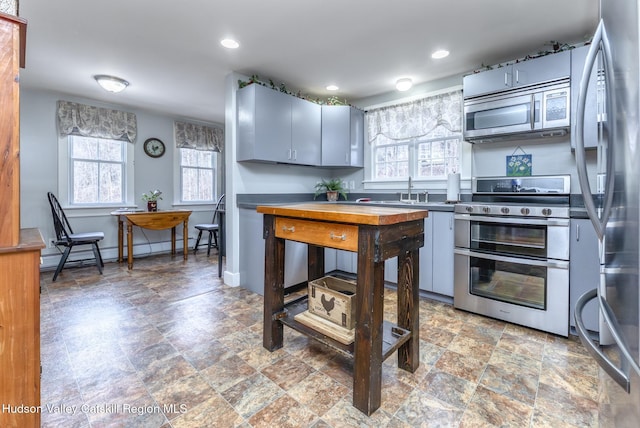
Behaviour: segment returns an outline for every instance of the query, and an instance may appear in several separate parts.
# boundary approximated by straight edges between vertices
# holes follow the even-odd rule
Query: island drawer
[[[278,217],[275,220],[275,237],[326,247],[334,248],[349,251],[358,251],[358,227],[354,225],[340,224],[317,221],[311,221]]]

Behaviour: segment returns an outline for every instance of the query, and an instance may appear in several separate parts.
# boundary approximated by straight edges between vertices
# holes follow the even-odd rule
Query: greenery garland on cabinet
[[[299,91],[295,93],[288,90],[284,83],[277,85],[270,78],[267,84],[259,79],[258,75],[252,75],[247,81],[239,79],[238,84],[239,89],[240,89],[252,84],[258,84],[296,97],[322,105],[341,105],[346,106],[350,105],[346,99],[342,100],[336,96],[331,96],[324,100],[317,97],[314,98],[304,94]]]

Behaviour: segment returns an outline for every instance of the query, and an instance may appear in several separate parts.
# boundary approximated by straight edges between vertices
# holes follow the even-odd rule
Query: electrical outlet
[[[48,242],[49,242],[49,246],[47,247],[51,248],[55,248],[55,242],[56,240],[52,238],[50,238]]]

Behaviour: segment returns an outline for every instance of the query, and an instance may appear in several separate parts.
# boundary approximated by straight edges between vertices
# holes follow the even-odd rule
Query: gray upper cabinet
[[[463,78],[464,98],[483,95],[549,81],[571,77],[571,51],[564,51],[524,61],[498,68],[466,76]]]
[[[291,158],[289,162],[306,165],[320,165],[321,159],[321,105],[295,97],[290,97],[292,118],[291,125]]]
[[[322,105],[322,160],[321,165],[331,167],[362,167],[364,162],[364,112],[358,109],[348,106],[338,106]]]
[[[321,109],[319,105],[257,84],[253,84],[237,90],[237,114],[238,134],[237,155],[238,161],[252,161],[275,162],[309,165],[320,165],[321,129]]]
[[[603,67],[594,67],[589,79],[588,90],[586,97],[585,112],[585,118],[583,131],[585,148],[597,148],[598,138],[598,127],[604,116],[604,81],[597,77],[603,73],[598,73],[597,69]],[[575,127],[577,123],[577,111],[578,97],[586,56],[590,46],[585,46],[571,50],[571,121],[572,127],[571,148],[575,150],[576,144],[575,140],[576,136]]]

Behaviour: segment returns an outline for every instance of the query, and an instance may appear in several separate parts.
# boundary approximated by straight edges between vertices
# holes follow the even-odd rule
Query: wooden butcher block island
[[[419,248],[424,245],[424,219],[428,214],[427,210],[328,203],[304,203],[294,205],[258,206],[257,211],[264,214],[265,264],[263,346],[271,351],[283,347],[283,324],[355,357],[354,358],[353,405],[369,416],[380,407],[382,362],[398,349],[398,367],[413,373],[419,367]],[[355,299],[355,341],[348,346],[295,320],[294,316],[306,310],[307,296],[284,305],[284,256],[286,239],[308,244],[308,282],[325,276],[324,247],[357,252],[357,279]],[[384,260],[398,257],[397,325],[383,320],[384,276]]]

